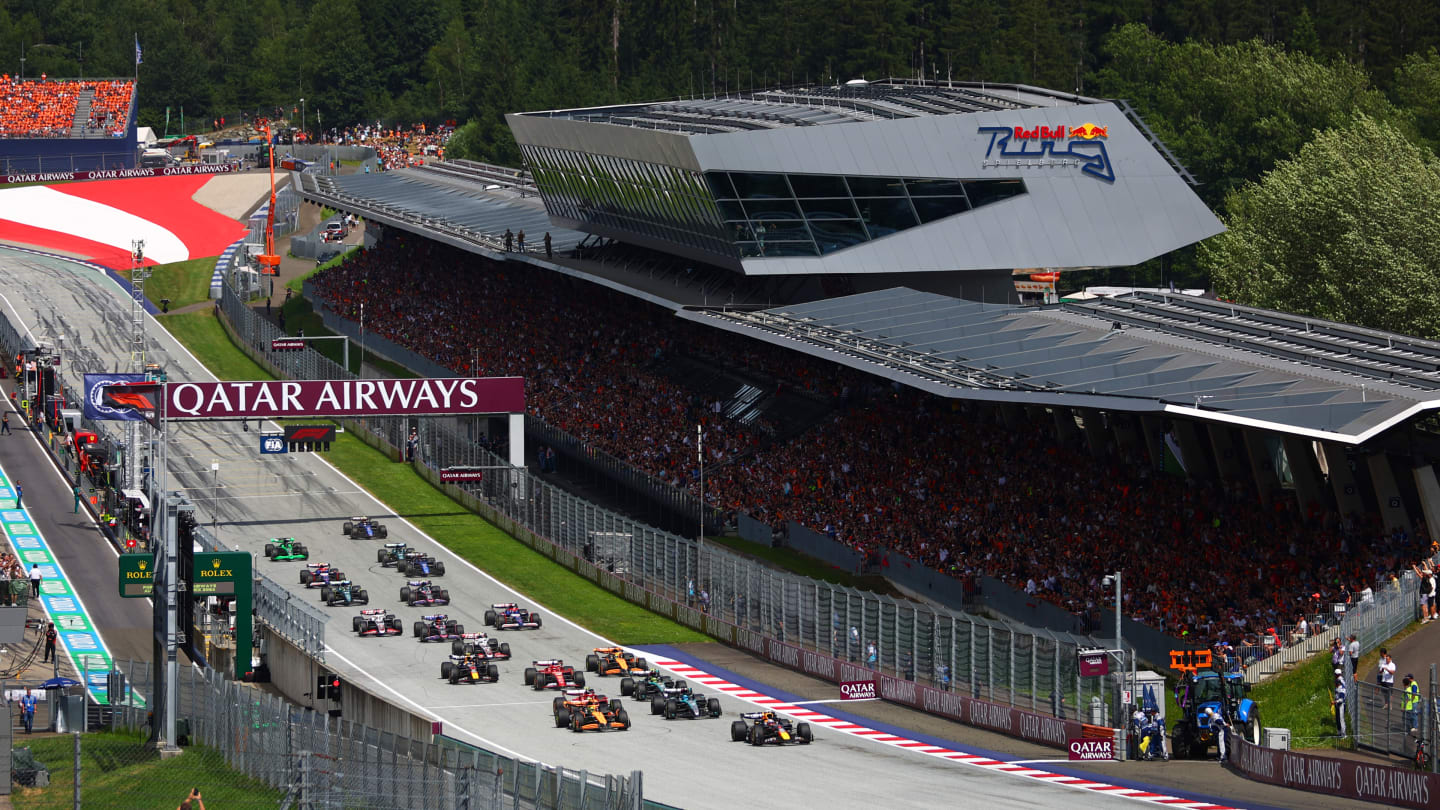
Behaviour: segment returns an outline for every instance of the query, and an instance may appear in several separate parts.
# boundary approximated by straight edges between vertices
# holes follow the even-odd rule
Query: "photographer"
[[[192,789],[188,796],[180,803],[178,810],[204,810],[204,806],[201,794],[200,789],[197,787]]]

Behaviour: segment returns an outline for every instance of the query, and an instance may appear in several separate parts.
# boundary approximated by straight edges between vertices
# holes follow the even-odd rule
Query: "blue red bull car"
[[[543,625],[539,614],[520,607],[514,603],[495,603],[484,614],[485,624],[499,630],[522,629],[538,629]]]
[[[315,588],[337,583],[346,579],[344,574],[327,563],[307,563],[306,570],[299,571],[299,583],[309,588]]]
[[[548,689],[567,689],[585,686],[584,673],[575,671],[574,667],[565,665],[561,659],[534,660],[531,667],[524,668],[524,685],[531,686],[537,691]]]
[[[459,624],[445,614],[434,614],[421,617],[421,620],[413,623],[414,636],[422,642],[459,641],[464,633],[463,625]]]
[[[400,600],[413,607],[422,606],[449,605],[450,601],[448,590],[439,588],[427,580],[412,580],[400,588]]]
[[[452,654],[449,661],[441,662],[441,677],[453,684],[487,682],[498,682],[499,676],[498,666],[488,662],[483,657],[476,655],[456,655]]]
[[[772,712],[764,711],[741,714],[742,719],[733,721],[731,728],[731,740],[738,742],[747,742],[756,747],[768,744],[782,745],[791,744],[809,744],[814,740],[808,723],[803,722],[795,723]]]

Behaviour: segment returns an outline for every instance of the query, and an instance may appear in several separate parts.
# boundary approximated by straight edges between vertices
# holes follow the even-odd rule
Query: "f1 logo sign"
[[[275,434],[270,435],[261,435],[260,453],[264,454],[282,454],[287,452],[287,446],[283,435]]]

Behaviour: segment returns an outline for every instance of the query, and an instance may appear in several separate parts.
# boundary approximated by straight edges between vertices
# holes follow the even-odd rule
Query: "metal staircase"
[[[94,96],[93,87],[88,87],[81,92],[77,101],[70,131],[70,138],[85,138],[89,133],[90,110]]]

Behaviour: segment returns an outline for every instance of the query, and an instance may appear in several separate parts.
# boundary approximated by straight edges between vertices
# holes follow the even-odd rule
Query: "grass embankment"
[[[277,808],[284,794],[227,766],[220,752],[196,745],[188,747],[182,755],[162,761],[154,750],[146,750],[144,736],[123,732],[98,732],[82,735],[81,774],[82,800],[86,807],[168,808],[179,805],[193,787],[199,787],[206,805],[217,808]],[[50,786],[43,788],[15,787],[9,800],[17,810],[64,810],[74,806],[74,738],[69,734],[26,741],[32,753],[50,772]]]
[[[409,464],[395,463],[351,434],[341,434],[325,459],[396,512],[464,558],[506,584],[543,602],[547,607],[606,637],[622,644],[684,643],[710,640],[706,636],[662,618],[607,591],[592,582],[560,566],[466,509],[422,479]],[[272,378],[232,343],[211,311],[164,317],[160,321],[219,378],[248,380]]]
[[[156,265],[150,268],[151,275],[145,280],[145,293],[147,298],[158,306],[161,299],[169,299],[169,306],[171,310],[208,300],[210,284],[215,266],[216,256],[191,259],[186,261]],[[127,269],[123,275],[129,280],[131,273]]]

